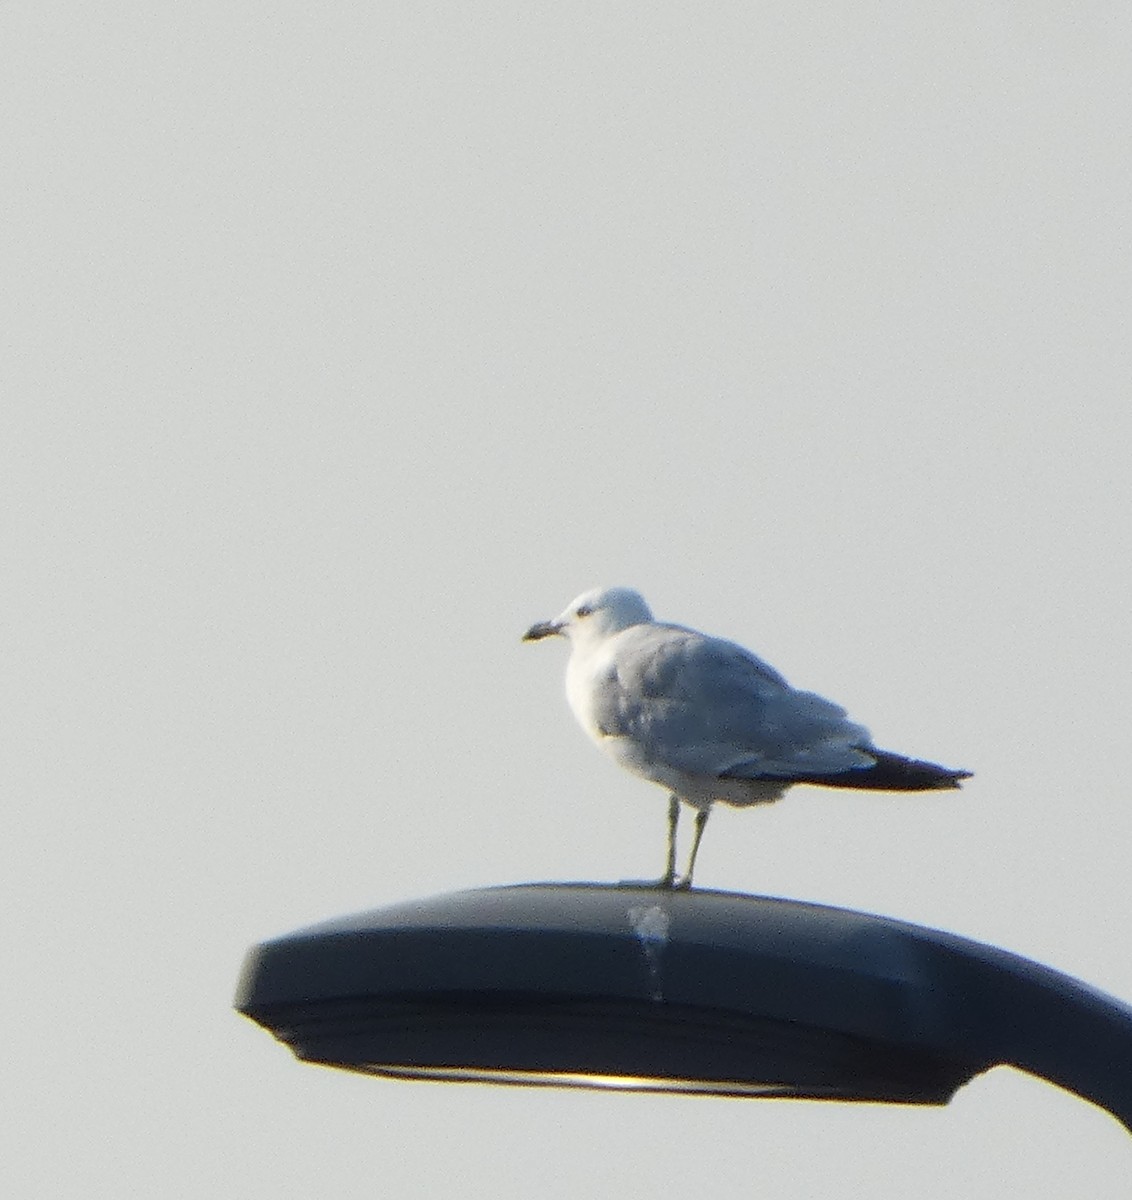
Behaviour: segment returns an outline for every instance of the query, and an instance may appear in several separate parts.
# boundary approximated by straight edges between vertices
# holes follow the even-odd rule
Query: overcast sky
[[[519,644],[523,629],[599,583],[638,586],[659,615],[744,642],[800,685],[837,699],[887,747],[977,772],[961,793],[908,797],[798,789],[773,809],[716,813],[697,864],[698,885],[822,901],[916,921],[1010,948],[1131,1000],[1129,447],[1132,442],[1132,13],[1124,3],[537,4],[12,3],[0,7],[2,668],[0,885],[3,907],[7,1191],[21,1197],[639,1197],[1126,1198],[1129,1136],[1106,1112],[1015,1071],[992,1071],[941,1110],[594,1094],[379,1081],[304,1066],[229,1006],[248,945],[327,917],[470,886],[538,879],[619,880],[661,870],[665,794],[611,767],[572,723],[562,692],[565,646]]]

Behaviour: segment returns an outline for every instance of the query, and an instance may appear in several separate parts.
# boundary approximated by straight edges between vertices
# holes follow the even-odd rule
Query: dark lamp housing
[[[942,1105],[973,1076],[998,1064],[1015,1066],[1094,1101],[1132,1129],[1132,1008],[1026,958],[947,934],[863,913],[793,901],[717,892],[622,885],[544,884],[471,890],[339,919],[254,947],[247,958],[235,1006],[284,1041],[301,1060],[395,1077]]]

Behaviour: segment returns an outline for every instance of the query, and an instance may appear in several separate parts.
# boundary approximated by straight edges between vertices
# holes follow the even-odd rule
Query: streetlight
[[[962,1084],[995,1065],[1013,1065],[1101,1105],[1132,1131],[1132,1008],[1037,962],[949,934],[850,910],[751,895],[632,885],[535,884],[467,891],[341,918],[253,947],[245,962],[235,1006],[285,1043],[304,1061],[397,1077],[944,1105]]]

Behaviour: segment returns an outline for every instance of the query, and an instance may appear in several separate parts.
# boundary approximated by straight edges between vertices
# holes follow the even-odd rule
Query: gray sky
[[[0,887],[3,891],[8,1189],[22,1197],[615,1196],[1126,1197],[1129,1137],[1101,1110],[1004,1069],[976,1081],[941,1111],[384,1083],[303,1066],[228,1007],[246,946],[336,914],[483,883],[656,874],[663,857],[664,793],[611,768],[574,726],[561,695],[565,647],[519,645],[522,630],[598,583],[640,587],[657,613],[744,642],[801,685],[843,702],[883,745],[978,772],[962,793],[908,798],[799,789],[772,810],[716,813],[697,867],[698,884],[834,903],[905,918],[1006,946],[1131,1000],[1127,714],[1132,703],[1129,542],[1132,16],[1126,4],[539,5],[60,4],[45,0],[0,8],[3,595]]]

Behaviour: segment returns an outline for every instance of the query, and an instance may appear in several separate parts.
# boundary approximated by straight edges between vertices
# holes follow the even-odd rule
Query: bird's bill
[[[561,625],[555,621],[544,621],[532,625],[523,636],[522,641],[527,642],[541,640],[545,638],[561,634],[562,630]]]

